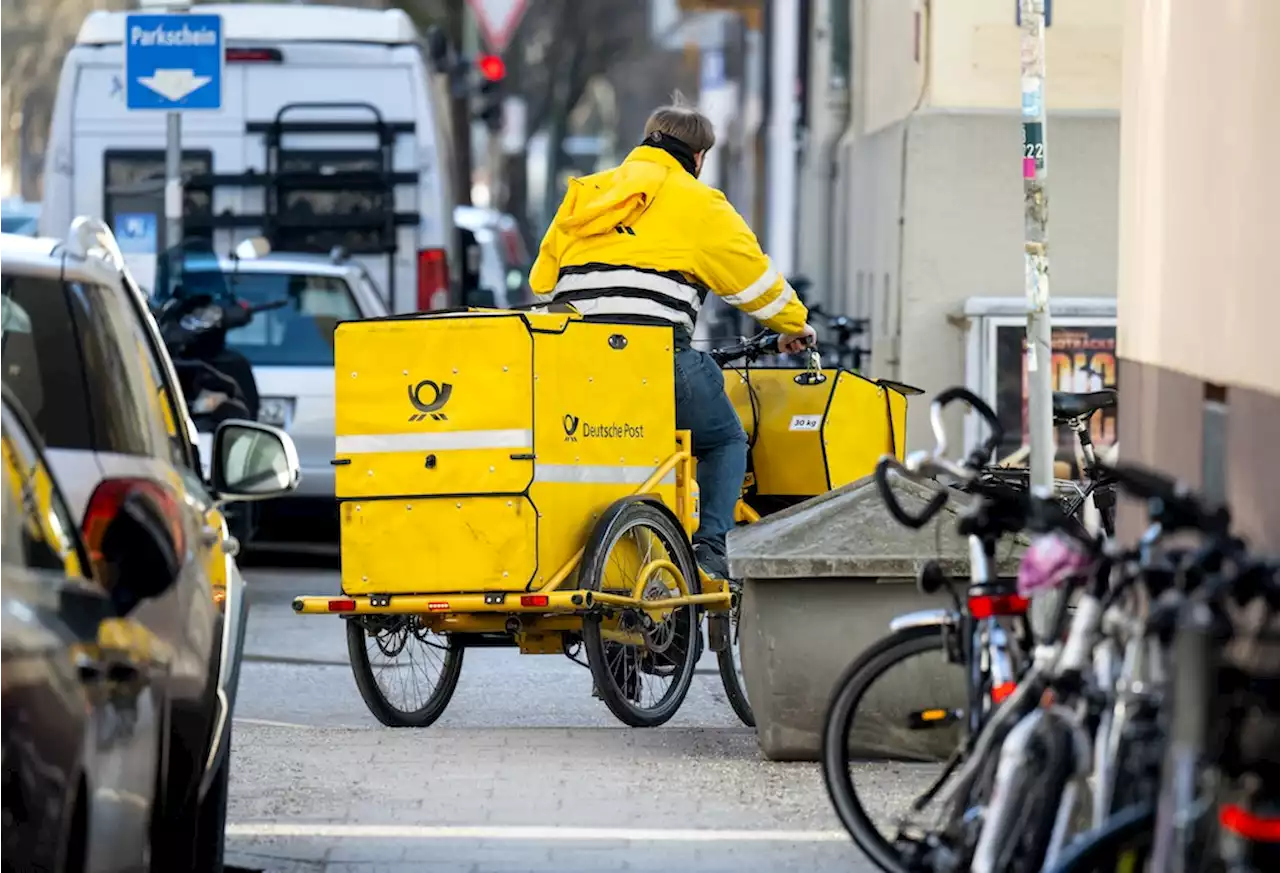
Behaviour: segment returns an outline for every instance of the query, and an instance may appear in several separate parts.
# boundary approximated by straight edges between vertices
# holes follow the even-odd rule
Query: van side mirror
[[[223,501],[255,501],[281,496],[295,489],[300,479],[299,461],[293,441],[283,430],[256,422],[244,420],[228,420],[219,425],[214,435],[211,464],[211,484],[216,495]]]

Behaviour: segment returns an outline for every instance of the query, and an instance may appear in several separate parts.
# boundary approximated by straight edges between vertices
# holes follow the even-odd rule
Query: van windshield
[[[256,272],[242,268],[234,275],[215,270],[197,270],[188,264],[183,275],[183,294],[218,293],[228,286],[234,296],[254,307],[286,299],[286,306],[256,313],[249,325],[228,332],[227,345],[244,354],[254,366],[309,366],[332,367],[334,363],[333,332],[340,321],[361,318],[348,282],[338,276],[285,272]]]

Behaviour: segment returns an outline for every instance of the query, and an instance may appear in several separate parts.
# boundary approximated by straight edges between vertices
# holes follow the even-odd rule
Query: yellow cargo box
[[[675,449],[672,330],[664,327],[584,322],[577,315],[495,311],[473,311],[342,323],[335,332],[336,490],[341,505],[342,587],[346,594],[518,591],[544,584],[586,541],[595,520],[616,500],[633,493]],[[656,489],[668,505],[675,506],[675,473],[669,474]]]
[[[754,443],[751,457],[757,495],[787,497],[813,497],[871,474],[882,454],[903,455],[905,439],[906,396],[893,388],[845,370],[823,372],[821,381],[813,382],[811,373],[803,369],[725,369],[726,390]],[[752,393],[756,410],[767,410],[767,415],[754,415]]]

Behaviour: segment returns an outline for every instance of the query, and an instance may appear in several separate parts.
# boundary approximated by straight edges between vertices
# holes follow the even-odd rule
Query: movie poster
[[[1096,325],[1054,325],[1051,336],[1052,348],[1052,385],[1054,391],[1085,392],[1117,387],[1116,330],[1114,324]],[[1007,457],[1028,442],[1027,417],[1027,383],[1025,326],[1019,323],[996,325],[996,412],[1005,429],[1005,440],[999,453],[1000,457]],[[1116,441],[1117,410],[1113,408],[1095,413],[1092,422],[1092,438],[1099,452]],[[1072,462],[1077,451],[1073,433],[1065,427],[1059,429],[1057,458]]]

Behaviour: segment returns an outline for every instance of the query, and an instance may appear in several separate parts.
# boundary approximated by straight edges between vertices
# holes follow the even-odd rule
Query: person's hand
[[[808,347],[816,343],[816,333],[813,327],[806,324],[801,333],[795,334],[781,334],[778,339],[778,347],[780,352],[788,354],[798,354]]]

